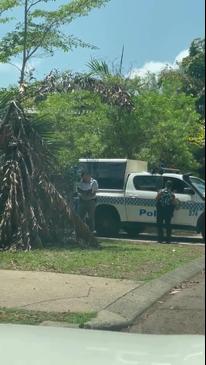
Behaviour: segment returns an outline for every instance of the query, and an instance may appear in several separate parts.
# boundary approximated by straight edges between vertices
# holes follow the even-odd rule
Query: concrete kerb
[[[152,280],[138,288],[132,290],[98,313],[97,317],[88,322],[83,327],[87,329],[112,330],[118,330],[130,326],[134,321],[137,318],[157,301],[174,287],[185,281],[186,281],[205,269],[205,260],[204,256],[186,264],[185,265],[170,272],[157,279]]]

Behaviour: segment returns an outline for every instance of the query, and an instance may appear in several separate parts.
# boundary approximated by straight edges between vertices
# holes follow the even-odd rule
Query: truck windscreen
[[[205,181],[199,178],[195,177],[190,177],[190,181],[192,184],[199,192],[202,196],[205,196]]]

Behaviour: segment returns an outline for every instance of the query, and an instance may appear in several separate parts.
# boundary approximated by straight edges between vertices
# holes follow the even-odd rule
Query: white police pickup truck
[[[196,231],[205,237],[205,182],[201,179],[187,174],[173,173],[153,174],[146,171],[142,172],[132,172],[139,166],[132,164],[133,168],[128,169],[129,164],[128,160],[80,160],[80,163],[85,167],[90,170],[91,174],[98,180],[100,189],[97,195],[96,222],[96,228],[98,235],[105,236],[112,236],[117,235],[121,228],[125,229],[129,234],[134,234],[142,232],[145,226],[156,225],[156,199],[157,193],[165,184],[168,179],[172,181],[173,185],[173,190],[176,196],[178,203],[172,222],[173,227],[177,229],[192,230]],[[142,161],[138,165],[142,168]]]

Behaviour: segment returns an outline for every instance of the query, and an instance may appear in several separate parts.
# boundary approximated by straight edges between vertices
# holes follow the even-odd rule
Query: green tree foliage
[[[136,150],[137,134],[141,137],[140,126],[135,117],[135,111],[132,96],[136,94],[138,83],[133,84],[130,79],[125,79],[119,72],[119,67],[117,72],[112,72],[107,64],[93,59],[89,64],[89,75],[77,75],[63,74],[62,78],[54,76],[49,83],[46,80],[46,93],[55,91],[67,93],[65,94],[49,96],[46,101],[40,104],[41,113],[46,112],[54,123],[57,132],[61,128],[61,133],[64,143],[67,138],[67,148],[62,147],[61,162],[69,164],[82,156],[87,157],[129,157],[133,155]],[[57,124],[58,115],[60,120]],[[43,95],[45,91],[41,91]]]
[[[162,162],[167,166],[179,168],[184,170],[196,170],[199,165],[194,155],[198,150],[198,146],[193,143],[192,138],[197,135],[201,135],[202,127],[199,114],[196,112],[195,103],[195,99],[182,93],[172,91],[167,89],[155,90],[145,90],[137,96],[133,96],[133,103],[134,107],[131,112],[123,111],[113,108],[109,110],[108,118],[109,122],[104,131],[104,140],[107,140],[105,151],[107,156],[116,157],[122,157],[144,159],[157,166]]]
[[[5,15],[3,18],[4,13],[17,6],[18,6],[19,2],[18,0],[1,0],[0,7],[0,23],[5,23],[9,21],[10,19],[9,17],[5,17]]]
[[[144,128],[140,120],[137,119],[136,110],[136,100],[135,96],[140,93],[142,86],[141,78],[136,78],[135,80],[131,80],[122,75],[123,52],[120,63],[121,64],[111,69],[106,62],[94,59],[88,64],[91,75],[101,80],[107,87],[109,89],[115,88],[120,91],[121,89],[125,91],[124,95],[125,101],[124,103],[118,103],[110,105],[107,110],[107,116],[108,122],[104,125],[104,129],[102,132],[102,139],[104,142],[104,153],[103,157],[120,158],[122,157],[133,158],[137,150],[137,146],[143,138]],[[130,102],[125,103],[129,95]]]
[[[182,93],[180,94],[169,95],[163,93],[151,92],[141,95],[138,99],[138,118],[142,118],[144,121],[144,146],[140,149],[139,157],[147,160],[153,165],[159,165],[161,162],[170,167],[180,168],[184,171],[197,169],[198,164],[194,157],[194,147],[190,141],[191,136],[195,135],[200,128],[199,119],[199,115],[196,113],[194,100]]]
[[[6,63],[11,62],[15,56],[22,55],[22,65],[20,69],[21,74],[20,79],[20,84],[24,83],[26,75],[32,77],[28,72],[28,64],[34,55],[41,54],[53,55],[55,50],[59,49],[65,52],[69,51],[74,47],[94,47],[77,38],[64,32],[63,26],[70,23],[79,17],[86,16],[94,7],[100,7],[105,4],[108,0],[78,0],[66,1],[64,5],[58,5],[58,0],[5,0],[1,0],[0,9],[0,19],[4,22],[9,19],[3,17],[8,10],[15,12],[15,8],[20,8],[23,20],[21,22],[17,19],[13,29],[0,39],[0,62]],[[56,8],[53,6],[56,1]],[[52,6],[52,11],[48,9]]]
[[[188,95],[190,95],[196,98],[196,104],[197,110],[200,115],[204,121],[205,115],[205,39],[198,39],[200,38],[194,40],[191,44],[189,51],[189,55],[183,59],[179,65],[179,69],[165,69],[160,76],[159,81],[160,85],[163,84],[172,85],[184,92]]]
[[[183,59],[182,63],[180,68],[183,73],[188,79],[188,86],[186,92],[193,95],[197,97],[197,109],[200,114],[205,118],[205,39],[200,39],[198,38],[193,41],[190,47],[189,56]]]
[[[146,90],[145,85],[139,95],[131,94],[133,108],[129,109],[120,107],[115,104],[108,104],[92,91],[77,90],[65,94],[48,96],[47,99],[38,104],[38,109],[42,117],[45,113],[52,122],[54,133],[62,143],[58,156],[60,168],[64,168],[69,165],[76,164],[79,157],[136,158],[146,159],[152,164],[158,165],[162,162],[171,167],[181,168],[185,170],[198,168],[198,164],[193,155],[197,148],[192,142],[192,137],[201,132],[200,117],[195,109],[195,99],[177,90],[172,86],[165,85],[161,90]],[[128,80],[130,91],[131,89],[131,80]],[[124,80],[124,88],[128,81]]]
[[[204,129],[201,120],[201,114],[197,113],[196,106],[198,96],[188,92],[185,85],[188,78],[183,72],[181,67],[176,70],[165,70],[158,78],[153,75],[148,75],[146,79],[137,78],[133,80],[126,78],[119,72],[119,68],[112,72],[109,66],[104,62],[92,60],[89,65],[89,75],[73,75],[69,73],[53,75],[52,74],[36,87],[37,97],[35,107],[42,118],[46,115],[52,124],[51,131],[60,142],[60,147],[57,154],[59,170],[60,175],[69,166],[75,165],[80,157],[130,158],[147,159],[151,165],[158,165],[163,162],[167,166],[196,171],[203,162],[201,151],[203,145]]]
[[[75,91],[72,93],[51,95],[44,101],[38,104],[38,110],[42,118],[45,114],[52,124],[53,133],[60,143],[61,146],[58,152],[58,162],[60,167],[63,168],[77,163],[80,156],[91,157],[101,157],[104,153],[106,141],[104,142],[102,137],[104,129],[108,123],[108,118],[107,114],[108,106],[102,102],[99,96],[89,91]]]

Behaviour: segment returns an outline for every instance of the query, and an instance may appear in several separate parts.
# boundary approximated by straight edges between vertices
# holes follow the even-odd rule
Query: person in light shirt
[[[91,176],[88,172],[83,172],[81,176],[81,180],[78,187],[78,191],[80,198],[79,210],[79,214],[82,220],[84,221],[86,217],[87,215],[88,217],[88,225],[91,231],[95,233],[95,220],[96,198],[96,194],[98,190],[98,182],[94,179]]]

